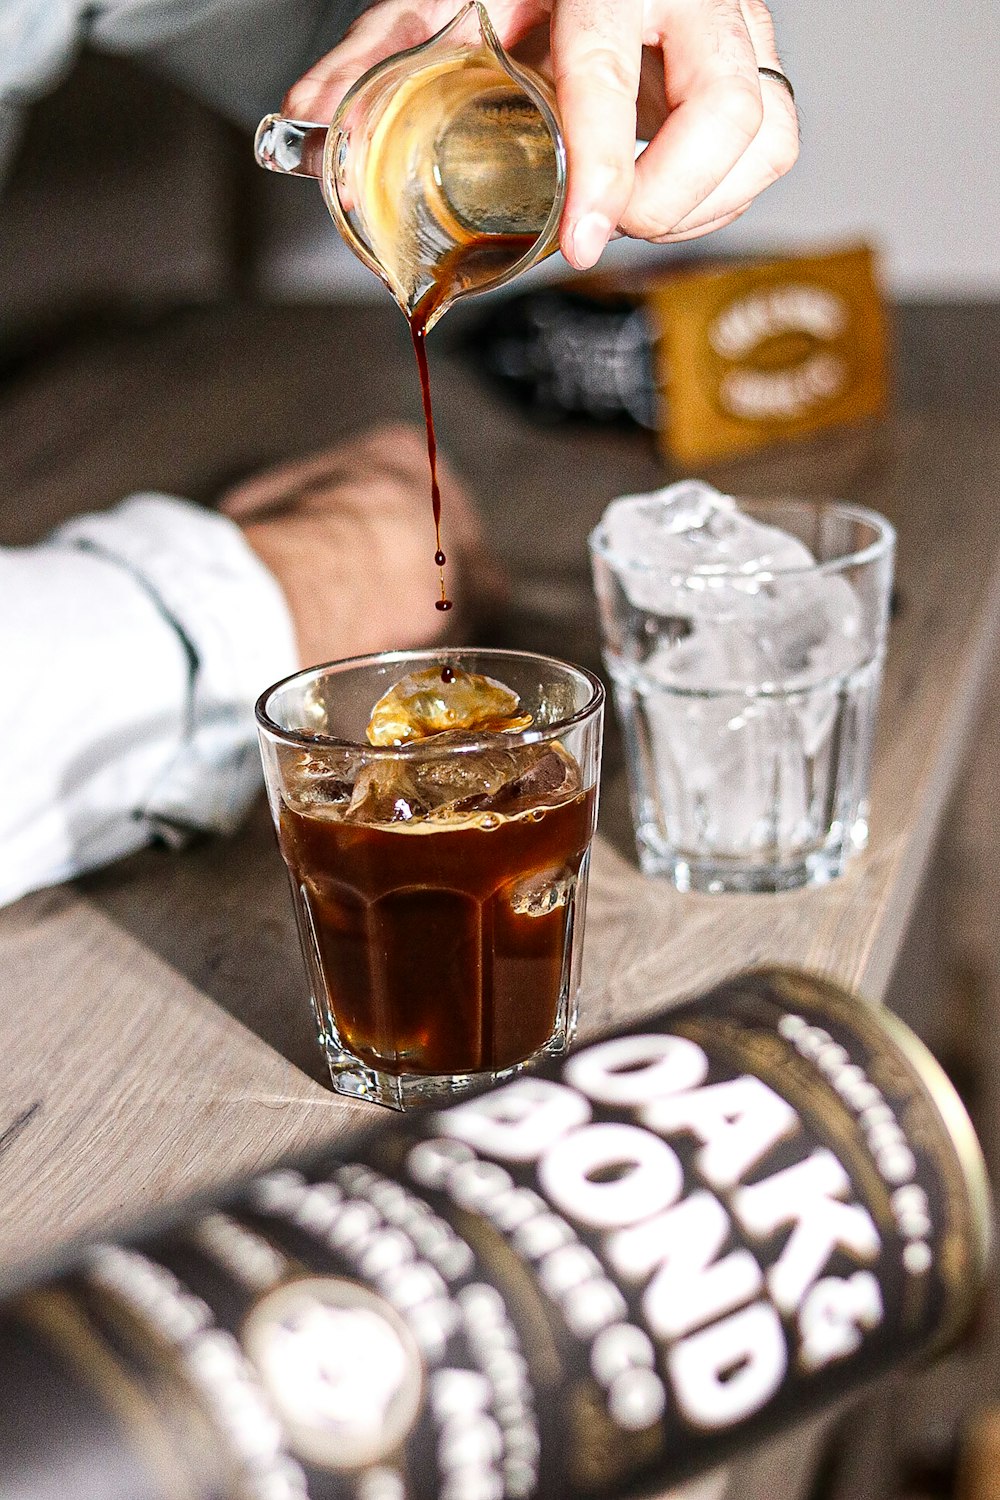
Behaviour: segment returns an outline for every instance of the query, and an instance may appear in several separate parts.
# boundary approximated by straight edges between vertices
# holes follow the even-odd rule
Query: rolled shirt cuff
[[[94,553],[120,565],[145,589],[166,621],[178,633],[188,664],[188,696],[178,743],[134,813],[169,842],[177,843],[196,830],[230,832],[236,827],[262,784],[253,713],[256,698],[269,684],[295,670],[298,663],[293,627],[285,598],[275,579],[248,545],[239,527],[227,518],[172,496],[151,493],[132,496],[112,511],[75,518],[54,532],[51,542]]]

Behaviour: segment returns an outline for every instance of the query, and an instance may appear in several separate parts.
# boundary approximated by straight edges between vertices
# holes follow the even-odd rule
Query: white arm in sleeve
[[[0,550],[0,676],[6,700],[0,741],[0,903],[120,858],[158,835],[178,841],[190,830],[231,831],[261,784],[252,705],[262,689],[297,666],[292,625],[281,590],[231,520],[167,496],[141,495],[107,513],[77,517],[36,547]]]
[[[371,0],[112,0],[0,0],[0,179],[13,154],[31,102],[50,91],[70,69],[82,43],[103,51],[138,57],[250,129],[265,111],[273,109],[299,75],[335,44]]]

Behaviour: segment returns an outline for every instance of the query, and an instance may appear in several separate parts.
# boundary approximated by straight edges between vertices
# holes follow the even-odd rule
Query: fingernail
[[[612,225],[606,216],[597,212],[588,212],[573,225],[571,240],[573,261],[576,267],[582,270],[590,268],[597,262],[607,243],[612,230]]]

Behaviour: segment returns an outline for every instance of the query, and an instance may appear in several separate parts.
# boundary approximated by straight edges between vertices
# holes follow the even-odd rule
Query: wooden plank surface
[[[263,806],[235,839],[204,844],[178,857],[152,850],[73,886],[33,896],[0,914],[0,1201],[0,1259],[16,1259],[354,1128],[373,1108],[349,1105],[326,1090],[309,1026],[302,973],[284,879]],[[881,430],[836,436],[708,475],[739,494],[837,494],[884,510],[898,525],[901,609],[893,625],[874,776],[871,846],[846,877],[820,890],[774,896],[687,897],[639,874],[631,851],[618,736],[609,732],[601,829],[592,874],[582,1011],[584,1034],[662,1006],[732,970],[766,959],[806,963],[882,997],[973,729],[1000,622],[1000,528],[994,478],[1000,470],[1000,419],[925,396]],[[320,445],[369,421],[418,412],[403,324],[392,310],[206,310],[75,346],[24,372],[0,403],[0,472],[4,541],[31,541],[69,511],[110,504],[134,487],[154,487],[208,498],[219,482],[258,463]],[[626,431],[540,430],[493,399],[438,343],[434,372],[443,443],[472,482],[513,585],[509,609],[478,627],[484,641],[552,651],[597,666],[597,624],[587,574],[585,535],[611,497],[668,479],[644,436]]]

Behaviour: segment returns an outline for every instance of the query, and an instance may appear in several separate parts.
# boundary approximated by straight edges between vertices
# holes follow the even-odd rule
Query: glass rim
[[[693,579],[708,584],[736,579],[764,582],[832,574],[880,560],[894,549],[897,534],[894,525],[885,517],[868,507],[834,499],[815,499],[781,496],[772,498],[735,498],[737,509],[751,515],[755,507],[782,510],[804,509],[820,513],[824,511],[870,526],[876,534],[873,540],[838,557],[789,568],[762,568],[750,571],[737,567],[722,567],[700,572],[693,570],[670,571],[649,560],[627,557],[606,544],[603,537],[604,523],[603,516],[588,536],[588,545],[592,555],[598,557],[620,572],[659,575],[672,585],[682,585]]]
[[[334,749],[358,751],[370,759],[435,758],[479,752],[495,745],[498,733],[479,735],[462,745],[434,746],[434,735],[399,745],[384,746],[303,730],[286,729],[272,718],[267,707],[274,694],[299,679],[318,678],[324,674],[343,675],[352,670],[388,664],[445,663],[473,655],[509,660],[552,664],[581,678],[590,686],[590,696],[581,708],[549,725],[502,733],[504,744],[521,745],[545,743],[592,718],[603,706],[606,694],[602,680],[586,668],[541,653],[505,648],[452,647],[418,648],[370,653],[298,669],[266,688],[257,699],[254,710],[259,732],[299,749]]]

